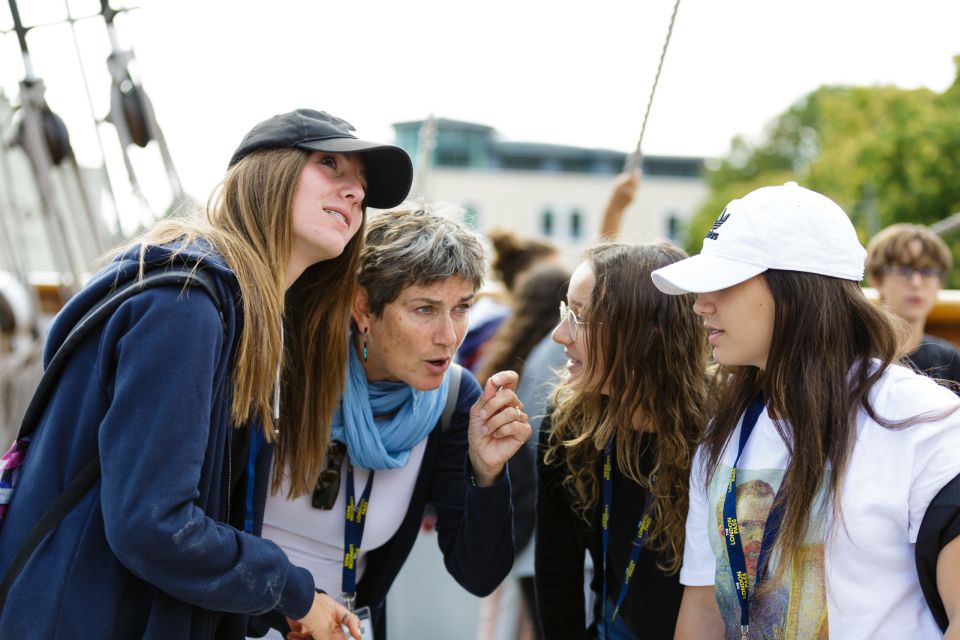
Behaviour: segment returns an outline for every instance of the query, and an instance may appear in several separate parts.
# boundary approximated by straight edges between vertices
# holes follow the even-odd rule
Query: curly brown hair
[[[555,408],[545,461],[563,460],[568,468],[564,484],[573,497],[573,507],[585,520],[598,499],[597,459],[611,438],[615,438],[617,463],[627,477],[655,493],[653,527],[646,544],[651,550],[664,553],[659,568],[668,573],[675,573],[681,564],[688,502],[688,484],[694,449],[708,417],[706,378],[707,337],[693,309],[693,295],[669,296],[658,291],[651,281],[650,272],[687,257],[680,249],[668,244],[602,244],[587,251],[585,257],[596,277],[591,301],[585,313],[592,325],[586,336],[588,353],[603,354],[603,358],[586,358],[583,382],[560,384],[554,395]],[[632,426],[639,415],[644,427],[656,434],[653,471],[647,478],[639,468],[645,434]]]

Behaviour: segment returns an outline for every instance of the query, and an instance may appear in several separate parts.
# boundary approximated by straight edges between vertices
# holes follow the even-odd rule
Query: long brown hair
[[[242,298],[243,325],[232,374],[233,390],[231,418],[237,427],[257,418],[268,441],[277,440],[272,488],[278,491],[285,467],[289,469],[291,498],[310,491],[325,462],[330,419],[343,389],[346,361],[345,335],[365,221],[339,257],[313,265],[286,291],[286,273],[292,245],[291,208],[298,180],[310,153],[297,149],[272,149],[250,153],[229,169],[220,187],[209,198],[203,219],[174,219],[163,221],[130,244],[141,244],[141,258],[147,246],[204,238],[221,254],[238,279]],[[277,368],[282,363],[282,419],[275,425],[272,407]]]
[[[762,276],[772,295],[775,307],[773,333],[765,372],[753,366],[720,367],[718,374],[718,409],[703,440],[705,479],[712,475],[746,407],[761,391],[776,427],[791,454],[780,493],[784,508],[783,520],[775,545],[782,555],[769,586],[780,581],[796,550],[803,544],[814,502],[821,486],[825,482],[826,504],[833,504],[833,512],[839,515],[839,491],[856,440],[856,415],[861,408],[876,422],[888,428],[898,428],[934,417],[925,416],[894,423],[876,414],[867,397],[888,366],[901,354],[903,339],[889,313],[868,301],[855,281],[801,272],[768,270]]]
[[[598,354],[586,359],[582,381],[561,384],[555,392],[555,407],[545,461],[564,460],[568,471],[564,483],[573,498],[573,506],[585,520],[598,499],[597,459],[611,438],[615,437],[617,464],[626,476],[656,495],[653,527],[647,542],[650,549],[665,553],[659,567],[670,574],[678,570],[682,559],[688,499],[688,482],[694,447],[708,416],[705,370],[707,358],[706,334],[692,309],[693,295],[669,296],[658,291],[651,282],[650,272],[687,257],[681,250],[666,243],[652,244],[604,244],[588,250],[585,256],[595,275],[595,285],[585,320],[590,322],[586,335],[588,354]],[[644,434],[632,427],[638,415],[644,427],[656,434],[653,471],[648,478],[639,470]],[[609,398],[600,392],[608,387]]]
[[[565,299],[570,275],[566,269],[558,265],[549,263],[532,267],[524,277],[513,297],[511,313],[491,340],[487,353],[482,362],[477,377],[481,385],[493,374],[502,370],[513,370],[521,374],[527,357],[533,349],[557,325],[557,314],[560,301]]]

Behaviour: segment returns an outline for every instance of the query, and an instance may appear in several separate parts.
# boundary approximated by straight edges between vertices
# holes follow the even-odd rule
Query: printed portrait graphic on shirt
[[[816,517],[807,534],[806,542],[796,555],[781,584],[771,585],[757,598],[754,587],[764,528],[784,473],[783,469],[745,469],[741,467],[737,469],[737,522],[749,576],[750,594],[750,640],[818,640],[828,638],[824,558],[824,517]],[[725,637],[732,640],[740,639],[740,607],[731,574],[725,539],[728,534],[723,520],[723,504],[731,467],[720,464],[708,487],[709,503],[714,505],[710,530],[717,533],[710,537],[717,568],[715,585],[718,604],[726,626]],[[767,569],[765,580],[771,579],[779,557],[774,553]],[[823,492],[822,488],[813,506],[813,513],[822,514]]]

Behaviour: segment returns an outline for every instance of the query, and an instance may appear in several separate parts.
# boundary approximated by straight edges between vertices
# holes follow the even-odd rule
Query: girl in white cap
[[[719,370],[717,413],[706,430],[692,469],[686,543],[680,580],[686,586],[678,623],[677,638],[940,638],[941,631],[923,598],[915,564],[915,542],[925,511],[936,493],[960,472],[960,415],[956,395],[897,363],[902,340],[890,315],[867,301],[857,283],[863,275],[865,253],[845,212],[827,197],[790,183],[762,188],[728,204],[707,234],[701,254],[653,272],[653,283],[667,294],[698,293],[693,309],[702,316]],[[939,554],[937,582],[948,613],[960,610],[960,544],[953,540]],[[957,631],[956,614],[947,636]]]

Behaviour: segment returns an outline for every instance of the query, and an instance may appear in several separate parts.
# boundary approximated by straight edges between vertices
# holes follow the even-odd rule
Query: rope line
[[[960,227],[960,212],[957,212],[933,224],[929,225],[929,230],[939,235],[943,235],[959,227]]]
[[[665,58],[668,49],[680,3],[680,0],[676,0],[670,20],[658,65],[646,108],[638,141],[634,153],[627,159],[628,168],[635,168],[639,166],[639,160],[642,156],[641,152],[641,148],[649,116]]]

